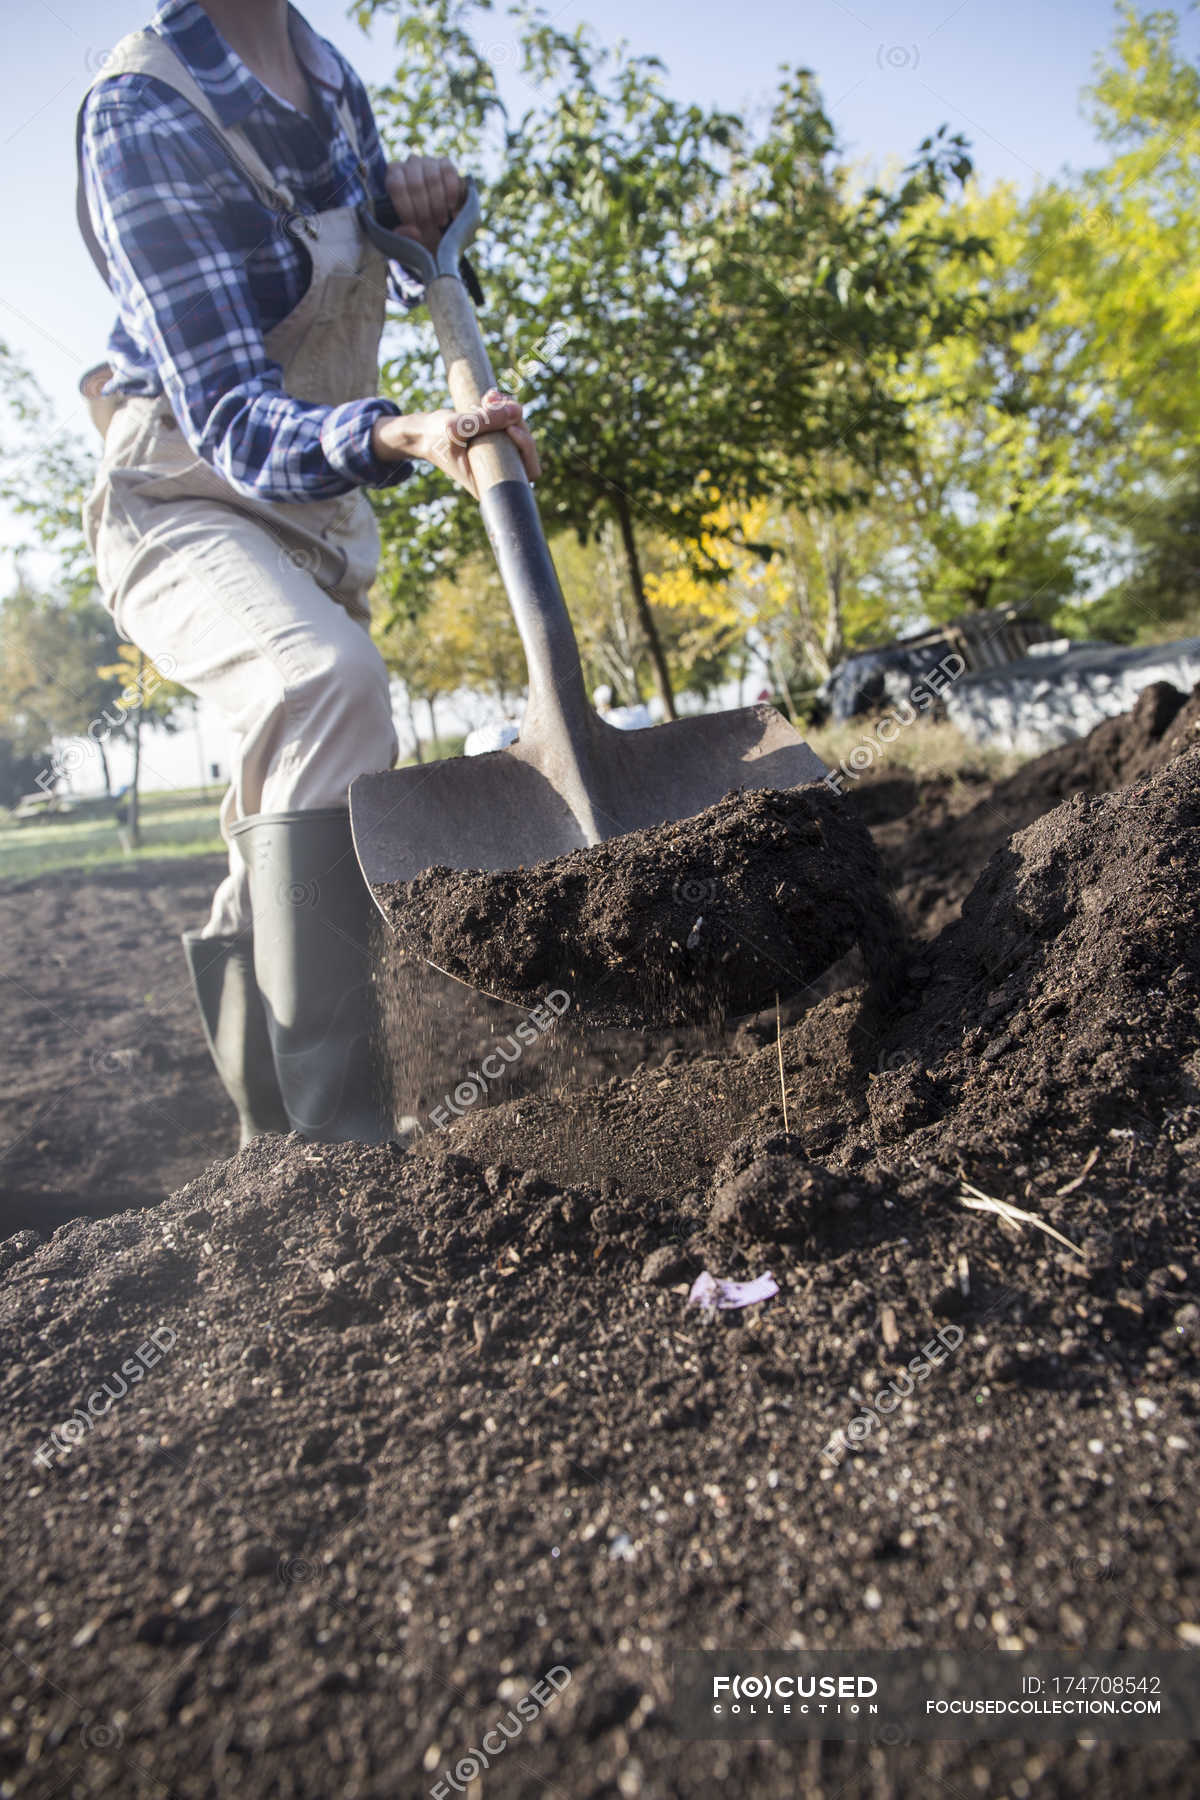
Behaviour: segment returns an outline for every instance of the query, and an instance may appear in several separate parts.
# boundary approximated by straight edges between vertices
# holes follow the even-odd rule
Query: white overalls
[[[104,598],[120,633],[153,660],[170,658],[172,677],[221,711],[238,745],[230,785],[221,808],[222,835],[248,816],[345,805],[349,783],[359,774],[391,767],[398,752],[385,666],[368,633],[368,592],[378,564],[379,539],[372,509],[362,488],[334,499],[292,503],[246,500],[191,451],[166,398],[122,398],[107,430],[102,461],[85,510],[85,527]],[[309,402],[334,405],[374,395],[387,289],[387,265],[348,206],[303,216],[238,127],[225,127],[186,67],[160,36],[145,30],[124,39],[105,61],[104,77],[127,71],[153,76],[178,91],[208,122],[283,225],[301,236],[312,261],[311,284],[293,311],[265,335],[266,352],[282,367],[284,391]],[[230,870],[216,894],[204,936],[230,936],[249,929],[251,921],[246,861],[231,843]],[[351,112],[343,101],[341,113],[352,144],[358,145]]]

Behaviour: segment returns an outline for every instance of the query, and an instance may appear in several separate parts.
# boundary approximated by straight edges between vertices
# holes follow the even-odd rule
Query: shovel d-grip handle
[[[480,221],[481,209],[476,182],[467,180],[465,202],[445,230],[435,253],[418,241],[381,226],[364,207],[359,214],[368,235],[390,260],[398,263],[425,285],[425,298],[436,330],[455,409],[468,416],[462,423],[461,440],[469,440],[473,414],[481,414],[484,395],[495,386],[494,375],[460,271],[461,258]],[[527,480],[518,450],[504,434],[487,434],[471,447],[471,468],[481,495],[503,480]]]
[[[577,643],[520,452],[504,433],[486,433],[470,446],[470,465],[479,490],[481,513],[523,646],[530,678],[522,740],[537,735],[561,746],[562,766],[553,779],[571,799],[592,842],[606,835],[592,817],[588,771],[590,734],[599,724],[586,698]],[[435,328],[455,409],[468,417],[481,412],[484,396],[496,383],[473,306],[459,273],[460,259],[479,222],[481,211],[477,186],[468,180],[466,199],[432,254],[423,244],[385,229],[362,210],[363,227],[382,252],[424,283],[426,302]]]

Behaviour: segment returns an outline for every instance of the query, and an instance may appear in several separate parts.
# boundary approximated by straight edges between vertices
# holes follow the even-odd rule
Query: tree
[[[786,705],[791,706],[793,685],[810,686],[827,676],[846,649],[862,638],[879,636],[887,621],[887,608],[879,583],[879,569],[890,544],[876,514],[866,507],[837,507],[813,501],[807,508],[757,501],[739,513],[714,492],[715,503],[699,546],[680,546],[664,572],[652,583],[653,598],[666,609],[691,608],[706,622],[712,645],[728,658],[744,642]],[[697,578],[696,565],[721,569],[720,579]]]
[[[32,524],[33,542],[52,552],[56,565],[55,587],[74,602],[87,602],[95,595],[95,573],[83,533],[82,504],[94,477],[96,458],[93,448],[72,433],[62,430],[53,418],[48,400],[24,365],[0,341],[0,403],[5,429],[0,445],[0,500]]]
[[[1111,159],[1073,184],[1056,184],[1040,200],[1040,249],[1054,266],[1056,315],[1075,333],[1091,379],[1080,429],[1103,441],[1106,453],[1102,509],[1113,585],[1078,612],[1086,628],[1124,637],[1154,638],[1200,615],[1200,574],[1195,547],[1200,518],[1200,316],[1196,303],[1196,270],[1200,260],[1200,211],[1195,200],[1200,173],[1200,73],[1181,51],[1177,15],[1123,5],[1111,48],[1088,95],[1097,133],[1115,149]]]
[[[94,760],[98,762],[106,794],[113,792],[107,748],[114,736],[129,736],[135,745],[131,803],[132,839],[137,835],[137,792],[142,717],[151,717],[170,728],[173,713],[191,697],[132,646],[120,643],[109,615],[97,604],[77,604],[60,597],[39,595],[23,584],[5,603],[0,617],[0,729],[20,755],[39,752],[54,740],[69,740],[62,748],[49,752],[33,783],[48,794]]]
[[[466,557],[454,577],[436,577],[431,592],[418,604],[405,604],[404,569],[385,547],[377,589],[386,604],[372,633],[390,671],[401,683],[419,761],[422,753],[413,708],[415,701],[424,701],[430,715],[430,735],[436,751],[439,746],[436,715],[436,700],[463,687],[494,697],[505,710],[525,688],[527,673],[519,637],[492,558],[481,552]]]
[[[564,34],[538,9],[511,27],[537,101],[518,121],[503,121],[491,67],[470,36],[475,0],[426,0],[399,16],[400,76],[377,97],[386,131],[494,169],[487,197],[488,241],[480,248],[496,367],[517,369],[546,454],[538,501],[548,525],[594,543],[610,523],[617,530],[632,606],[665,708],[674,711],[673,680],[645,583],[645,543],[653,535],[698,543],[709,506],[707,471],[719,451],[721,490],[740,503],[769,494],[810,498],[819,479],[818,453],[836,451],[866,467],[904,425],[884,378],[909,349],[951,326],[957,292],[939,297],[931,276],[940,256],[969,252],[960,235],[945,241],[931,218],[904,234],[900,224],[969,168],[960,140],[931,137],[893,193],[872,186],[859,194],[834,160],[836,145],[809,74],[786,77],[767,133],[757,142],[735,115],[681,104],[667,93],[658,61],[603,49],[585,28]],[[458,496],[414,519],[425,495],[412,487],[383,506],[384,533],[403,535],[415,584],[426,584],[480,541],[475,513]],[[403,325],[387,364],[389,390],[410,407],[438,404],[443,387],[426,329]],[[364,0],[360,20],[394,12],[391,0]]]
[[[49,743],[35,752],[19,752],[9,737],[0,733],[0,806],[14,808],[20,799],[31,791],[37,775],[49,762],[51,753]]]
[[[877,502],[891,511],[896,553],[882,566],[881,580],[896,615],[944,620],[973,609],[1014,603],[1047,617],[1084,586],[1098,549],[1087,528],[1097,504],[1104,454],[1096,434],[1087,430],[1088,368],[1077,331],[1056,312],[1055,263],[1041,239],[1039,207],[1001,184],[984,194],[972,188],[946,215],[946,224],[985,249],[978,256],[972,328],[931,339],[920,358],[896,375],[895,391],[911,419],[907,445],[882,473]],[[961,277],[948,261],[940,279],[953,283]]]
[[[581,543],[577,535],[563,530],[551,544],[576,633],[588,686],[608,685],[621,705],[648,699],[658,686],[639,612],[630,589],[623,543],[615,521],[603,521],[593,538]],[[655,634],[672,671],[674,686],[680,691],[706,695],[727,675],[731,644],[712,629],[706,609],[694,601],[700,583],[693,583],[685,595],[671,595],[665,605],[659,588],[665,572],[679,556],[679,550],[659,533],[646,533],[638,552],[644,571],[644,597],[654,622]]]
[[[148,718],[167,730],[174,730],[178,708],[195,705],[194,698],[188,690],[173,682],[135,646],[122,643],[115,662],[96,671],[101,678],[121,682],[122,686],[116,709],[123,714],[122,730],[133,743],[132,770],[124,801],[126,842],[134,850],[141,842],[139,808],[143,724]]]
[[[124,715],[117,706],[122,684],[115,676],[99,673],[118,655],[119,641],[110,616],[98,605],[75,606],[63,599],[36,594],[20,577],[17,591],[5,601],[0,616],[0,728],[20,752],[39,750],[56,737],[77,740],[70,753],[54,759],[38,779],[48,790],[93,758],[98,759],[106,793],[111,793],[111,774],[105,746],[114,729],[123,729]]]
[[[1200,71],[1181,53],[1177,14],[1157,10],[1141,15],[1130,4],[1120,5],[1113,45],[1087,95],[1096,131],[1117,153],[1074,185],[1055,185],[1040,204],[1046,245],[1054,237],[1060,247],[1056,271],[1057,308],[1086,344],[1106,413],[1133,436],[1132,452],[1154,460],[1200,440],[1200,311],[1196,304],[1196,270],[1200,263],[1200,210],[1195,202],[1200,175]]]

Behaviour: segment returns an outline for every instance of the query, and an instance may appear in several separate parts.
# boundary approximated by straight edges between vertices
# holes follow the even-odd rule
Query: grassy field
[[[132,854],[123,848],[112,813],[37,819],[18,824],[7,816],[0,816],[0,883],[67,869],[86,871],[140,860],[203,854],[223,851],[218,825],[218,810],[222,790],[215,788],[147,793],[140,799],[142,845]]]
[[[857,747],[864,748],[863,773],[907,775],[921,781],[938,776],[961,776],[969,772],[995,781],[1011,773],[1029,758],[1021,753],[992,749],[970,742],[951,722],[922,719],[885,741],[877,738],[874,729],[879,720],[866,717],[842,723],[801,730],[815,752],[832,768],[850,757]]]

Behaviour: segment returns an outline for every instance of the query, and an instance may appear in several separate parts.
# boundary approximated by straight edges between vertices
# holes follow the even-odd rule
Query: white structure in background
[[[1083,645],[1061,638],[1030,647],[1024,658],[997,669],[981,670],[962,676],[944,695],[947,717],[969,738],[978,743],[1020,753],[1037,754],[1086,735],[1104,719],[1130,710],[1145,686],[1165,681],[1187,695],[1200,679],[1200,639],[1194,638],[1135,648],[1098,644]]]
[[[464,739],[463,754],[467,756],[481,755],[503,749],[515,742],[519,734],[519,725],[511,721],[500,721],[484,725],[471,730]]]
[[[607,685],[600,685],[593,691],[593,703],[597,712],[609,725],[622,730],[638,730],[650,727],[656,722],[648,706],[641,703],[631,706],[613,707],[613,689]]]
[[[612,688],[603,684],[593,691],[593,704],[605,722],[620,730],[638,730],[650,727],[656,722],[649,707],[643,704],[625,707],[614,707]],[[518,739],[520,726],[513,721],[505,720],[483,725],[470,731],[464,740],[463,754],[469,756],[485,754],[506,748]]]

